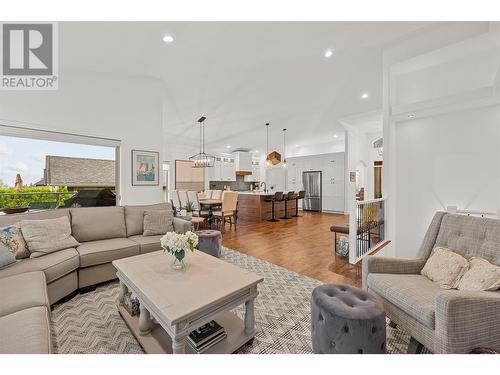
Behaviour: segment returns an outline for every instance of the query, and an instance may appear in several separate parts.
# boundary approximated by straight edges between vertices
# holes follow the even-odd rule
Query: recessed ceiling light
[[[231,147],[232,146],[228,145],[227,144],[226,149],[230,149]]]
[[[166,43],[172,43],[174,40],[173,36],[169,34],[167,34],[163,36],[163,41]]]
[[[334,138],[338,138],[338,135],[336,134],[333,135]]]
[[[409,113],[408,118],[413,118],[416,116],[414,114],[410,114]]]
[[[361,96],[362,99],[367,99],[369,96],[369,94],[365,92],[365,94],[364,92]]]
[[[299,147],[298,143],[297,145],[296,143],[295,147]]]
[[[255,150],[256,154],[257,153],[261,152],[259,150]]]
[[[324,57],[327,58],[331,58],[329,57],[333,56],[334,49],[333,51],[333,49],[327,49],[324,53]]]

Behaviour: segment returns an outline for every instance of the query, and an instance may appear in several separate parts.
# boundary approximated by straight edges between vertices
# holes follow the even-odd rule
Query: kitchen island
[[[245,221],[262,221],[271,219],[272,215],[272,203],[265,201],[274,197],[274,192],[269,192],[265,193],[261,191],[249,191],[247,192],[239,192],[238,197],[238,219]],[[284,215],[285,206],[283,201],[279,202],[275,202],[275,217],[278,219]],[[290,201],[288,204],[288,215],[290,216],[295,213],[295,201]]]

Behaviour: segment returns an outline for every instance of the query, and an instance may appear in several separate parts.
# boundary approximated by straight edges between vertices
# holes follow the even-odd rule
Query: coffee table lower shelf
[[[130,315],[123,305],[117,304],[118,309],[120,314],[135,337],[146,353],[151,354],[172,354],[172,347],[171,338],[159,324],[155,324],[152,328],[150,333],[146,335],[140,335],[139,326],[139,315],[134,316]],[[226,329],[227,338],[223,340],[207,350],[204,354],[231,354],[250,340],[255,336],[256,330],[250,334],[245,333],[243,320],[230,311],[226,311],[216,316],[214,320]],[[199,354],[186,342],[185,349],[185,354]]]

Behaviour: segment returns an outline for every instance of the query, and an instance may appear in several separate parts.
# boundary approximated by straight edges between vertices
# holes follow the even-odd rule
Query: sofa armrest
[[[191,230],[191,226],[192,226],[191,222],[189,221],[174,217],[173,221],[174,231],[177,233],[181,233],[183,234]]]
[[[425,259],[411,259],[391,257],[373,256],[366,256],[362,262],[362,285],[365,290],[367,287],[367,280],[368,274],[373,273],[402,274],[419,274],[426,261]]]
[[[435,299],[436,307],[435,313],[436,325],[436,337],[440,338],[438,350],[444,353],[469,353],[473,348],[483,347],[492,348],[500,352],[500,326],[498,323],[500,320],[500,291],[469,291],[447,290],[439,293]]]

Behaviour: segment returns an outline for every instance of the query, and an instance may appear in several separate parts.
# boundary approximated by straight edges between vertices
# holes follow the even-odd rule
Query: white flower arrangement
[[[173,256],[178,262],[182,262],[188,251],[194,252],[198,244],[198,236],[194,233],[188,230],[185,234],[181,234],[174,232],[168,232],[160,239],[161,245],[165,252],[167,252]]]

